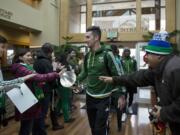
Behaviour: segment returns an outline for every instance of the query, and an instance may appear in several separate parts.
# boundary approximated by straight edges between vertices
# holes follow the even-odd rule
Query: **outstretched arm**
[[[28,75],[25,75],[27,76],[17,78],[17,79],[6,81],[0,81],[0,91],[6,89],[7,90],[8,88],[8,90],[13,88],[16,87],[17,87],[17,85],[22,83],[27,80],[35,76],[37,74],[32,74]]]
[[[45,82],[47,82],[55,80],[57,78],[59,78],[66,69],[62,69],[59,73],[55,72],[53,72],[45,74],[40,74],[36,73],[36,76],[31,78],[29,81]],[[17,74],[19,76],[23,76],[28,75],[36,72],[33,72],[35,71],[30,70],[24,66],[20,64],[16,66],[16,70],[15,74]]]
[[[134,87],[151,86],[149,85],[154,86],[154,73],[152,71],[148,70],[140,70],[130,75],[115,76],[111,77],[105,76],[100,76],[99,79],[107,83],[113,83],[114,85],[118,85],[131,87],[135,88]]]
[[[104,76],[100,76],[99,78],[100,80],[105,82],[106,83],[113,83],[113,78],[112,77]]]

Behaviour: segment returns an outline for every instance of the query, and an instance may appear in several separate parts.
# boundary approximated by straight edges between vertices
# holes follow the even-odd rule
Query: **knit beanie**
[[[155,33],[152,40],[149,41],[147,46],[145,47],[145,51],[151,53],[161,55],[167,55],[171,53],[172,52],[172,48],[170,43],[167,41],[166,40],[167,37],[169,36],[167,32],[165,31],[163,32]]]

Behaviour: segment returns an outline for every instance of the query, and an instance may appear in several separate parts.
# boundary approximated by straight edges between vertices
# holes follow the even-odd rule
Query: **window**
[[[146,31],[163,30],[167,29],[166,28],[165,15],[165,0],[142,0],[142,10],[141,25],[142,27],[141,28],[143,32]]]
[[[106,3],[102,3],[94,2],[93,4],[93,8],[92,17],[93,15],[92,21],[92,25],[96,25],[101,27],[102,31],[108,32],[109,31],[115,30],[119,32],[135,32],[136,30],[136,1],[134,0],[126,0],[113,1],[113,3],[112,0],[110,1],[106,1]]]
[[[85,33],[86,31],[86,5],[82,5],[81,8],[81,19],[80,17],[81,21],[81,25],[80,28],[81,26],[80,31],[81,33]]]
[[[69,19],[69,32],[72,33],[84,33],[86,30],[86,1],[70,0],[70,8],[69,12],[70,10],[69,16],[70,14]]]

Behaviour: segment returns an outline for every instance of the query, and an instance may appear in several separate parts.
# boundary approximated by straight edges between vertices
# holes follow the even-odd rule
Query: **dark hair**
[[[117,46],[115,45],[111,45],[111,47],[113,54],[119,54],[119,50]]]
[[[86,31],[87,32],[92,31],[93,35],[95,36],[99,36],[99,40],[101,40],[101,31],[100,27],[96,26],[90,26],[92,27],[88,27]]]
[[[56,61],[57,61],[64,65],[68,65],[67,59],[67,55],[65,54],[59,54],[61,55],[57,56]]]
[[[130,52],[130,50],[127,46],[126,48],[124,48],[123,52]]]
[[[115,45],[111,45],[112,52],[113,51],[119,50],[117,49],[119,48]]]
[[[53,49],[52,44],[48,43],[44,43],[41,48],[41,50],[45,53],[52,53],[53,51]]]
[[[20,49],[16,52],[14,57],[13,58],[12,63],[15,64],[13,63],[17,63],[24,62],[18,58],[21,56],[23,56],[27,53],[31,51],[27,48],[22,48],[24,49]]]
[[[0,43],[4,43],[3,44],[7,43],[7,39],[4,37],[0,35]]]
[[[72,48],[67,48],[67,50],[65,50],[67,53],[68,54],[72,52],[72,51],[76,51]]]

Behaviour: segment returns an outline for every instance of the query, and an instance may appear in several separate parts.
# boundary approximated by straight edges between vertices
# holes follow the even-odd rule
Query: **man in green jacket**
[[[124,68],[124,73],[128,75],[128,74],[135,73],[133,72],[137,71],[137,63],[135,59],[130,56],[131,52],[129,48],[124,48],[123,53],[122,62],[123,70]],[[135,90],[130,89],[132,88],[126,87],[128,98],[128,113],[131,114],[133,113],[132,106],[134,93],[137,93],[137,88],[135,88]]]
[[[92,26],[87,29],[85,36],[87,44],[90,49],[90,51],[86,54],[84,62],[83,70],[82,71],[78,77],[77,80],[81,82],[85,79],[87,79],[86,101],[88,118],[91,129],[92,135],[107,135],[107,121],[109,113],[110,99],[111,95],[113,91],[118,90],[121,94],[118,101],[118,105],[121,110],[124,106],[125,98],[123,94],[124,94],[123,88],[119,88],[115,89],[113,85],[109,84],[107,84],[99,80],[99,76],[106,75],[119,75],[121,74],[117,64],[115,61],[114,56],[111,51],[107,51],[106,47],[104,44],[100,43],[101,36],[101,32],[100,28],[96,26]]]

